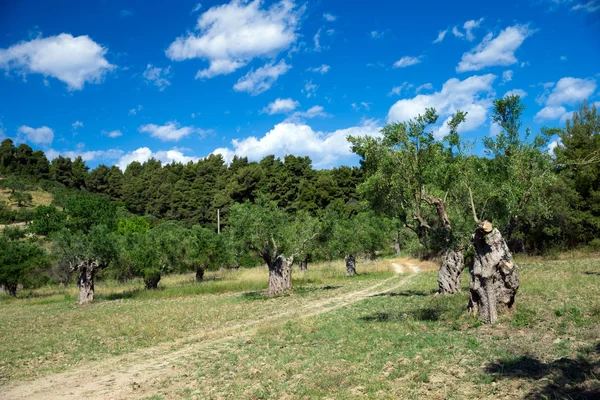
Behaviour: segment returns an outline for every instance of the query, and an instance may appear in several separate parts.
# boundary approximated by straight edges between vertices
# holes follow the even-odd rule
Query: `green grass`
[[[33,291],[22,291],[15,300],[4,294],[0,296],[0,329],[3,339],[0,349],[0,382],[5,383],[11,380],[25,378],[62,370],[85,359],[100,359],[107,356],[121,354],[163,342],[186,337],[199,331],[219,329],[232,321],[251,320],[279,309],[282,302],[292,303],[307,298],[327,297],[331,292],[340,293],[369,285],[375,280],[393,276],[389,267],[370,262],[363,266],[363,273],[353,278],[345,278],[341,263],[316,265],[307,272],[294,274],[294,293],[280,300],[268,298],[261,293],[267,286],[267,268],[243,269],[236,271],[207,271],[204,283],[195,283],[194,274],[168,276],[162,279],[157,290],[144,290],[142,280],[135,280],[123,285],[113,281],[101,281],[96,284],[96,302],[87,306],[76,305],[77,287],[62,288],[46,287]]]
[[[82,308],[74,304],[74,289],[61,292],[49,287],[36,292],[40,297],[11,299],[0,297],[0,325],[4,339],[0,347],[0,372],[4,384],[75,367],[78,362],[110,360],[113,355],[128,354],[159,343],[180,340],[174,348],[201,343],[210,344],[179,359],[172,369],[147,382],[138,377],[130,389],[134,398],[242,398],[246,399],[289,398],[475,399],[484,398],[598,398],[600,391],[600,259],[525,260],[519,263],[521,279],[516,311],[504,315],[491,327],[465,312],[468,299],[468,273],[463,280],[463,293],[453,296],[436,296],[436,271],[425,271],[415,276],[392,278],[381,289],[406,279],[406,283],[391,290],[317,315],[303,313],[302,307],[369,287],[393,276],[387,260],[357,267],[365,273],[356,278],[344,278],[341,263],[312,266],[307,274],[295,274],[293,294],[267,299],[260,292],[266,285],[266,270],[259,269],[209,274],[210,282],[192,284],[190,275],[165,278],[164,289],[150,292],[134,289],[142,284],[119,285],[106,283],[98,286],[99,302]],[[258,323],[234,336],[227,329],[253,320]],[[289,318],[268,318],[289,310]],[[193,338],[202,334],[204,343]],[[211,345],[210,338],[222,339]]]

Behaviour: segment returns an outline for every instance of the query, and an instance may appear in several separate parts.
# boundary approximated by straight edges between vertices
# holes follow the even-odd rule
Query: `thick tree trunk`
[[[472,238],[475,250],[474,261],[470,271],[471,276],[470,291],[469,311],[476,313],[487,323],[494,323],[498,317],[498,312],[513,309],[516,295],[519,285],[519,276],[518,269],[507,246],[498,229],[493,228],[492,223],[483,220],[475,231]]]
[[[11,297],[16,297],[16,293],[18,288],[18,285],[16,284],[9,284],[5,285],[5,290],[8,292]]]
[[[293,259],[289,260],[282,255],[274,259],[268,264],[269,270],[269,278],[267,294],[270,296],[279,295],[284,293],[292,288],[292,269]]]
[[[203,281],[204,273],[205,272],[204,268],[200,267],[199,266],[196,270],[195,278],[197,282],[201,282]]]
[[[78,265],[79,273],[78,281],[79,293],[78,300],[79,304],[85,304],[94,301],[94,277],[96,272],[97,266],[94,262],[87,261]]]
[[[302,259],[299,264],[299,271],[307,271],[308,267],[308,258],[306,257],[307,258]]]
[[[351,254],[350,254],[345,257],[346,271],[346,276],[352,276],[356,275],[356,260],[355,255]]]
[[[144,277],[145,289],[151,290],[156,289],[158,289],[158,284],[161,279],[161,277],[160,273],[152,273],[150,274],[149,274]]]
[[[462,251],[446,250],[442,256],[442,260],[438,274],[439,293],[444,294],[452,294],[460,292],[461,282],[461,275],[464,268],[464,259]]]

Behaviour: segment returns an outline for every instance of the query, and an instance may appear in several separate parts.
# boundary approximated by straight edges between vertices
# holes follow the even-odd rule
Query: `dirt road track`
[[[409,263],[390,263],[398,275],[379,282],[366,288],[328,298],[305,302],[296,307],[264,316],[263,318],[208,331],[170,343],[165,343],[118,357],[113,357],[97,362],[86,362],[65,372],[46,376],[34,380],[0,388],[0,399],[41,399],[45,400],[90,399],[119,399],[138,398],[144,395],[138,388],[145,387],[144,383],[160,378],[165,378],[173,374],[181,373],[181,367],[192,364],[198,358],[215,351],[226,350],[231,341],[238,338],[252,336],[260,326],[277,321],[312,317],[354,304],[366,298],[398,289],[411,280],[414,274],[404,274],[406,268],[417,274],[421,269]]]

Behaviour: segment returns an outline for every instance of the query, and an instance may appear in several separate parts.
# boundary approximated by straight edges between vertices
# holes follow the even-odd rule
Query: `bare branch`
[[[480,222],[478,217],[477,216],[476,209],[474,203],[472,190],[469,184],[465,183],[467,187],[468,190],[470,203],[472,212],[475,223],[479,223]]]

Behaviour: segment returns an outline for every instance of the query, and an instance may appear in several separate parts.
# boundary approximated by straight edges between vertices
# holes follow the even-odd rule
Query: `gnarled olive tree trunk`
[[[460,291],[461,283],[461,275],[464,268],[464,259],[462,251],[446,250],[442,256],[442,260],[438,274],[439,293],[444,294],[453,294]]]
[[[434,206],[438,215],[441,225],[440,229],[442,234],[443,241],[442,246],[443,250],[442,255],[442,259],[438,273],[438,279],[439,293],[446,294],[453,294],[459,292],[461,284],[461,275],[464,268],[464,257],[461,249],[456,249],[452,239],[452,226],[446,209],[444,200],[430,195],[423,195],[423,199],[429,204]]]
[[[78,300],[79,304],[84,304],[94,301],[94,278],[98,268],[98,263],[88,260],[78,264],[76,268],[79,272],[78,279],[77,283],[79,288],[79,293]]]
[[[267,294],[271,296],[282,294],[292,288],[292,270],[293,258],[287,260],[282,254],[268,263],[269,273],[269,278]]]
[[[346,276],[352,276],[356,275],[356,259],[355,255],[351,254],[345,256],[346,274]]]
[[[195,278],[197,282],[202,282],[203,280],[204,275],[205,271],[203,267],[197,267],[195,275]]]
[[[476,313],[487,323],[494,323],[498,317],[498,312],[513,309],[516,295],[519,285],[519,277],[518,268],[514,261],[506,243],[498,230],[488,221],[482,221],[471,238],[475,249],[474,261],[470,271],[471,276],[470,291],[469,311]]]
[[[401,237],[400,236],[400,231],[398,231],[397,234],[396,238],[394,240],[394,255],[398,256],[399,255],[401,251],[400,242]]]
[[[145,289],[149,290],[158,289],[158,284],[161,279],[161,277],[160,273],[154,273],[147,275],[144,277]]]
[[[308,257],[306,257],[300,261],[299,264],[299,271],[307,271],[308,267]]]
[[[10,283],[5,285],[5,289],[9,294],[12,297],[16,297],[16,293],[18,288],[18,284],[17,284]]]

